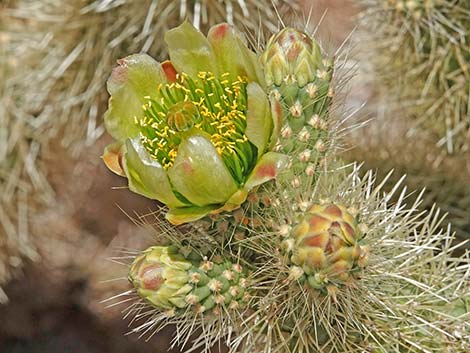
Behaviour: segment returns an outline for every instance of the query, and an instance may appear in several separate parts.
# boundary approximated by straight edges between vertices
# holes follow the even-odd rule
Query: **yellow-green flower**
[[[207,38],[187,22],[167,32],[165,37],[171,60],[160,64],[146,54],[132,55],[119,61],[108,82],[108,90],[111,96],[105,119],[106,129],[118,141],[106,148],[103,158],[107,166],[113,171],[128,178],[129,188],[133,191],[166,204],[170,208],[167,217],[175,225],[198,219],[208,214],[236,208],[245,200],[249,191],[255,187],[275,177],[286,164],[286,156],[271,151],[278,138],[282,110],[279,102],[268,97],[262,71],[255,53],[249,50],[242,38],[232,27],[225,23],[212,27]]]

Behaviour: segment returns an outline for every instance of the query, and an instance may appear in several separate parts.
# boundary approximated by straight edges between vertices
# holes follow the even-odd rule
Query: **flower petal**
[[[114,68],[110,77],[107,82],[107,89],[111,96],[109,102],[109,107],[104,117],[106,129],[116,140],[123,142],[128,138],[136,137],[139,132],[139,128],[135,123],[135,118],[140,119],[143,115],[142,105],[145,101],[145,96],[152,96],[158,83],[166,82],[165,76],[159,63],[149,56],[145,54],[135,54],[122,59],[118,60],[118,66]]]
[[[108,168],[110,170],[116,174],[122,176],[126,177],[123,167],[122,163],[123,155],[125,149],[123,144],[120,142],[115,142],[106,146],[102,157],[103,161]]]
[[[169,55],[172,63],[178,72],[183,72],[194,77],[201,71],[205,72],[209,71],[217,75],[217,69],[215,63],[215,57],[211,47],[206,37],[185,20],[180,26],[170,30],[165,35],[165,41],[168,46]]]
[[[279,99],[273,93],[270,97],[271,116],[272,116],[273,127],[268,148],[270,151],[274,148],[278,140],[280,134],[283,117],[283,111],[281,103]]]
[[[200,219],[204,217],[219,207],[216,205],[211,206],[199,207],[189,207],[173,208],[168,211],[166,215],[167,220],[174,225],[180,225],[186,223],[195,221]]]
[[[223,161],[210,141],[205,134],[200,133],[196,133],[191,135],[181,142],[174,165],[167,171],[174,188],[193,204],[199,206],[204,206],[214,204],[224,204],[237,190],[237,186]]]
[[[233,27],[226,23],[222,23],[212,27],[209,31],[207,37],[212,47],[216,57],[218,69],[220,74],[229,73],[231,80],[236,80],[238,76],[247,77],[249,81],[257,82],[263,87],[265,87],[264,78],[261,66],[255,53],[248,48],[244,39]]]
[[[287,167],[288,163],[288,156],[280,153],[273,152],[269,152],[264,154],[255,167],[247,181],[244,187],[246,190],[250,190],[257,186],[277,177],[281,171]]]
[[[159,163],[154,159],[149,154],[141,143],[139,137],[126,140],[127,151],[124,156],[124,169],[129,181],[129,189],[132,191],[142,195],[151,199],[155,199],[165,204],[170,207],[178,207],[187,205],[176,197],[169,181],[167,173]]]
[[[177,76],[177,72],[171,61],[167,60],[163,62],[162,62],[161,66],[163,70],[166,77],[167,81],[172,83],[177,81],[176,80]]]
[[[261,156],[265,151],[269,141],[272,128],[272,122],[271,111],[266,93],[256,82],[252,82],[247,85],[248,104],[247,111],[247,125],[245,133],[248,138],[258,149],[258,156]]]

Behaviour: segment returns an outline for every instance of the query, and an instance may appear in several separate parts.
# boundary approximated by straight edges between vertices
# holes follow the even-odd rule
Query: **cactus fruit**
[[[305,215],[291,231],[290,236],[294,241],[291,259],[292,263],[297,266],[298,270],[305,273],[306,281],[311,287],[319,289],[331,285],[344,283],[350,279],[367,264],[367,247],[360,244],[362,236],[355,219],[343,206],[332,204],[314,205],[307,210]]]
[[[153,246],[146,250],[134,260],[129,273],[129,279],[135,288],[139,296],[152,306],[163,311],[172,311],[174,315],[183,313],[185,308],[193,308],[199,314],[210,310],[216,312],[225,309],[237,309],[245,305],[248,297],[247,287],[248,283],[245,272],[242,266],[220,258],[215,262],[207,260],[191,261],[179,253],[177,247]]]

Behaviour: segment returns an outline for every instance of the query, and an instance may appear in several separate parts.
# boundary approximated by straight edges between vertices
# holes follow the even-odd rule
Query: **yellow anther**
[[[160,161],[164,168],[171,167],[177,155],[180,131],[175,131],[169,128],[166,118],[169,108],[175,104],[174,99],[192,103],[197,108],[199,116],[198,122],[194,124],[194,127],[210,134],[210,139],[219,154],[236,154],[236,145],[248,141],[242,130],[245,125],[246,117],[246,104],[245,89],[247,80],[240,76],[232,83],[229,79],[230,73],[226,72],[219,76],[220,80],[215,82],[218,78],[211,72],[198,72],[197,79],[192,80],[186,73],[176,74],[176,82],[157,85],[157,104],[152,105],[151,100],[143,106],[145,118],[139,121],[135,116],[134,121],[139,125],[145,127],[149,125],[154,131],[151,139],[141,139],[145,146],[153,157]]]

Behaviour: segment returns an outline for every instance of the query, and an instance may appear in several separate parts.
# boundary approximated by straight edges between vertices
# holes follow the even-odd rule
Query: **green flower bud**
[[[323,59],[319,45],[311,36],[301,31],[287,27],[271,37],[261,59],[264,65],[267,84],[270,85],[280,86],[286,83],[290,85],[296,85],[301,88],[308,83],[316,80],[318,72],[326,71],[326,68],[322,61]]]
[[[129,273],[129,279],[135,288],[138,295],[154,307],[161,310],[175,309],[175,313],[183,312],[185,308],[192,306],[197,312],[203,312],[213,309],[240,307],[245,304],[244,296],[247,284],[246,273],[241,266],[226,260],[216,264],[208,260],[192,262],[180,254],[177,247],[155,246],[149,248],[134,260]]]
[[[164,309],[170,309],[174,307],[181,308],[186,307],[185,296],[192,290],[192,286],[188,284],[189,278],[188,270],[192,267],[191,263],[178,254],[177,248],[156,246],[145,250],[143,254],[136,258],[131,267],[129,274],[129,279],[136,289],[138,294],[154,306]]]

